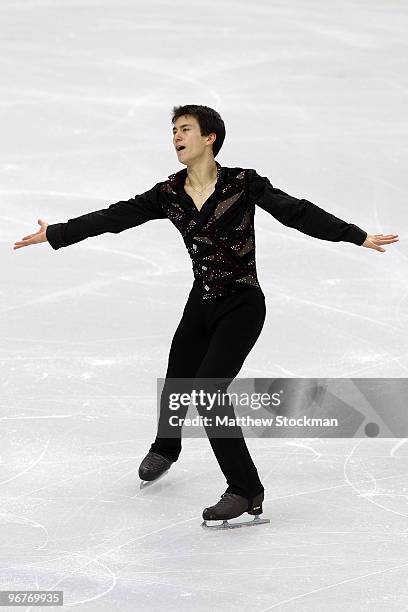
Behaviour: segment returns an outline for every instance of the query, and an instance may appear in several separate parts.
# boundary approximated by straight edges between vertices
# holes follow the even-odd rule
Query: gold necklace
[[[206,188],[213,183],[214,183],[214,179],[209,183],[205,186],[203,187],[201,191],[199,191],[196,189],[194,187],[191,182],[190,176],[189,178],[188,176],[189,183],[191,187],[198,195],[202,196]],[[215,181],[216,183],[216,178]]]

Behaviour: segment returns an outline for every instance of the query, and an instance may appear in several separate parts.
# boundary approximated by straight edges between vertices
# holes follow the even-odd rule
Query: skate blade
[[[165,476],[168,472],[168,470],[167,470],[157,478],[153,480],[149,481],[146,481],[142,480],[140,484],[140,489],[143,489],[148,487],[156,483]]]
[[[244,521],[236,523],[231,523],[227,520],[223,520],[222,524],[209,525],[205,519],[201,525],[204,529],[216,530],[231,529],[246,526],[253,526],[263,524],[270,523],[270,519],[261,519],[257,515],[253,520],[249,521]]]

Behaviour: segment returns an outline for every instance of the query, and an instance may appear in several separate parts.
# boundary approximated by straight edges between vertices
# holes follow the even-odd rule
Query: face
[[[178,159],[181,163],[187,164],[197,160],[207,153],[208,148],[212,149],[212,144],[215,140],[216,134],[212,133],[208,136],[202,136],[200,132],[200,127],[196,118],[189,115],[185,115],[178,118],[175,123],[173,129],[173,144],[175,148]],[[179,145],[183,145],[185,148],[179,151],[176,150]]]

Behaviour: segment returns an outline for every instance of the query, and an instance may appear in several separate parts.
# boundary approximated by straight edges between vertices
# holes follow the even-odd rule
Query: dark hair
[[[216,133],[216,138],[212,145],[214,158],[215,158],[222,146],[225,138],[225,126],[223,121],[218,112],[209,107],[201,105],[184,105],[182,106],[174,106],[172,112],[173,113],[172,122],[174,124],[178,118],[184,115],[190,115],[195,117],[199,124],[200,128],[200,132],[202,136],[207,136],[211,133]]]

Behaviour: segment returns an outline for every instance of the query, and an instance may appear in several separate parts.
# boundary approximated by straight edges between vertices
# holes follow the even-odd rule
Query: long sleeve
[[[87,238],[99,235],[108,232],[116,234],[125,230],[142,224],[150,220],[165,218],[166,216],[160,202],[160,187],[162,183],[158,183],[149,190],[126,201],[120,201],[111,205],[107,208],[88,213],[71,219],[64,223],[51,224],[47,226],[46,235],[48,241],[54,250],[74,244]]]
[[[361,246],[366,238],[368,233],[355,225],[344,221],[305,199],[299,199],[289,195],[277,188],[273,187],[268,178],[260,176],[255,170],[249,168],[248,185],[250,199],[283,224],[315,238],[331,241],[343,241],[352,243]]]

